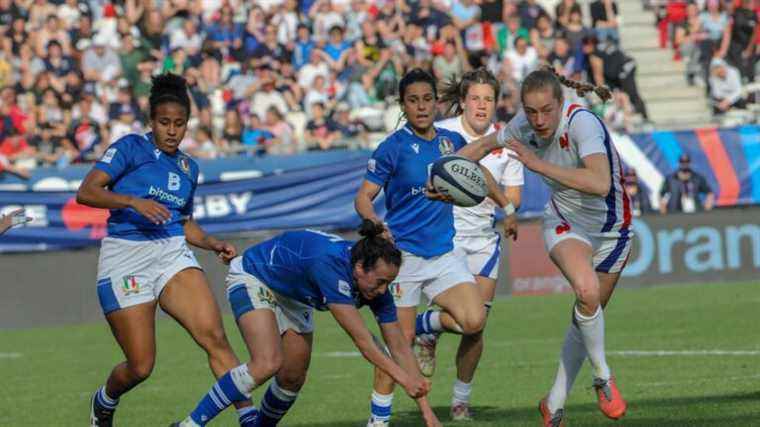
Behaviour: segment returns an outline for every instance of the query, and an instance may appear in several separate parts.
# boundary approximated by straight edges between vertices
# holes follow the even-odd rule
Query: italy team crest
[[[188,158],[184,156],[180,156],[178,160],[178,164],[182,171],[188,175],[189,177],[190,173],[190,165],[189,160]]]
[[[444,136],[439,137],[439,150],[442,155],[446,155],[451,154],[454,152],[454,146],[451,140]]]
[[[133,294],[139,294],[139,285],[136,280],[135,276],[123,276],[122,290],[125,296]]]

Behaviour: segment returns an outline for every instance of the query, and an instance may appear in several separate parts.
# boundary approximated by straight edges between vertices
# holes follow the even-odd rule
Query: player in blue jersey
[[[407,73],[399,83],[400,103],[408,124],[385,139],[375,151],[369,161],[367,173],[354,201],[360,217],[382,224],[375,211],[372,202],[381,189],[385,192],[387,212],[385,217],[386,231],[402,252],[404,261],[396,281],[391,286],[399,319],[407,345],[411,346],[416,333],[451,332],[464,335],[477,334],[483,329],[486,315],[484,301],[464,259],[453,252],[454,222],[451,203],[442,203],[444,198],[428,186],[428,167],[442,156],[452,154],[467,144],[460,134],[433,126],[437,96],[435,82],[430,74],[419,68]],[[393,393],[393,381],[386,375],[376,371],[369,426],[385,426],[389,423]],[[513,207],[487,169],[483,169],[489,189],[489,196],[501,207],[505,207],[512,212],[505,221],[506,235],[516,235],[516,221]],[[416,309],[423,293],[431,301],[440,307],[441,311],[428,311],[417,317]],[[417,401],[427,425],[439,425],[438,421],[424,398]]]
[[[420,373],[410,347],[403,337],[398,323],[393,299],[387,289],[398,273],[402,259],[400,251],[389,241],[380,236],[385,228],[370,221],[364,221],[360,230],[361,239],[355,243],[343,240],[337,236],[311,230],[286,232],[247,249],[242,256],[233,260],[226,280],[228,297],[242,335],[251,355],[251,361],[233,369],[219,380],[185,420],[172,426],[188,427],[203,426],[233,401],[248,399],[252,391],[273,377],[261,403],[255,426],[275,426],[293,404],[304,382],[309,364],[313,337],[313,310],[329,310],[339,324],[348,334],[366,359],[400,383],[411,397],[419,398],[427,394],[430,385]],[[392,358],[376,345],[357,309],[366,304],[374,313]]]
[[[106,383],[95,392],[91,404],[91,426],[111,426],[114,412],[121,396],[149,377],[154,365],[156,349],[155,336],[155,312],[158,305],[181,324],[207,353],[210,367],[216,376],[220,376],[239,363],[228,342],[223,329],[220,313],[201,268],[187,244],[216,252],[222,261],[227,262],[236,256],[236,248],[207,234],[192,218],[193,200],[199,173],[197,164],[178,149],[185,133],[190,111],[190,102],[185,80],[177,75],[166,74],[153,78],[150,99],[150,121],[152,132],[144,135],[131,134],[123,137],[110,146],[83,181],[77,194],[77,202],[91,207],[110,209],[108,236],[102,240],[97,275],[97,291],[101,306],[114,335],[127,360],[114,367]],[[240,403],[241,425],[245,425],[251,403]]]

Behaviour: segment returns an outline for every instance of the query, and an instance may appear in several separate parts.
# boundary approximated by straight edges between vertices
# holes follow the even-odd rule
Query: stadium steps
[[[641,0],[618,0],[621,23],[620,32],[623,48],[627,54],[636,59],[637,65],[637,83],[640,93],[646,104],[650,118],[657,129],[682,129],[709,126],[713,124],[707,98],[703,88],[691,87],[686,83],[683,62],[677,62],[672,59],[672,49],[660,49],[658,43],[659,37],[653,12],[643,9]]]

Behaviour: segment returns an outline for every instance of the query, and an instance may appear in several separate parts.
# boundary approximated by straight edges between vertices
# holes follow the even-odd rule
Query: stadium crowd
[[[543,5],[535,0],[388,0],[373,2],[350,0],[217,0],[201,1],[179,0],[0,0],[0,167],[21,172],[39,166],[61,166],[96,159],[110,143],[126,133],[145,130],[150,76],[167,71],[183,75],[190,83],[193,108],[189,134],[181,148],[198,159],[244,154],[286,153],[346,146],[366,146],[375,140],[367,136],[398,124],[399,114],[394,99],[398,79],[405,70],[418,66],[431,70],[439,80],[449,79],[475,67],[485,66],[496,75],[503,86],[498,101],[498,120],[507,121],[518,109],[517,89],[522,78],[542,63],[550,63],[566,77],[590,80],[616,88],[615,101],[606,105],[594,105],[616,131],[631,131],[636,117],[646,119],[646,109],[637,92],[634,79],[635,63],[619,49],[615,0],[596,0],[588,7],[590,19],[584,19],[584,8],[575,0]],[[567,92],[575,102],[594,103]]]
[[[760,89],[750,90],[743,90],[747,85],[755,80],[755,76],[760,70],[760,25],[760,0],[701,0],[695,1],[669,0],[663,3],[654,4],[658,19],[661,47],[672,46],[674,53],[674,60],[685,62],[685,76],[689,85],[697,85],[705,87],[714,113],[720,115],[734,108],[745,108],[750,101],[758,102],[750,97]]]

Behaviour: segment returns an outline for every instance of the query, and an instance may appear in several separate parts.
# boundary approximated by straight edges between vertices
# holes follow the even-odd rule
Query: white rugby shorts
[[[434,302],[435,297],[445,291],[461,283],[475,283],[474,277],[470,272],[463,258],[453,250],[445,254],[427,259],[402,251],[402,264],[396,280],[390,286],[396,307],[415,307],[420,304],[422,292],[428,300]]]
[[[313,308],[307,305],[276,293],[256,277],[244,271],[242,264],[242,257],[238,256],[231,261],[228,275],[226,276],[227,296],[236,320],[246,313],[255,310],[271,310],[275,315],[280,335],[289,329],[301,334],[305,334],[314,332],[313,313]]]
[[[631,241],[632,233],[621,236],[610,236],[599,233],[589,232],[582,227],[560,217],[552,208],[544,212],[543,225],[543,235],[547,253],[551,251],[557,244],[567,239],[577,239],[589,245],[592,249],[592,261],[594,269],[599,272],[615,274],[621,272],[630,254],[632,245]]]
[[[105,315],[117,310],[152,301],[158,299],[166,284],[176,273],[188,268],[202,269],[187,244],[184,236],[175,236],[169,238],[144,241],[136,241],[107,237],[102,240],[99,257],[97,279],[97,291],[101,307]]]
[[[501,253],[501,236],[497,233],[484,236],[455,236],[454,240],[455,250],[457,254],[465,259],[469,270],[474,275],[497,280]]]

